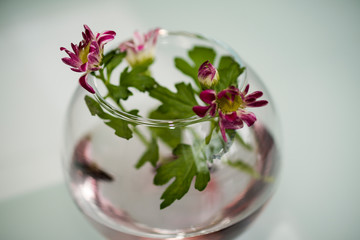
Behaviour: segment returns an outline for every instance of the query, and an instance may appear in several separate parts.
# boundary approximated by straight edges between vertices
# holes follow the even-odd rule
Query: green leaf
[[[104,65],[107,70],[107,76],[109,80],[111,75],[111,74],[114,69],[120,64],[125,57],[126,56],[126,52],[117,52],[115,51],[112,55],[110,59],[105,62]]]
[[[162,119],[177,119],[189,117],[194,115],[193,109],[192,111],[193,106],[197,105],[197,102],[194,96],[194,92],[191,85],[183,83],[179,83],[175,85],[177,92],[175,93],[162,86],[158,86],[154,88],[149,91],[150,96],[157,99],[163,103],[157,110],[157,115],[162,117]]]
[[[181,143],[182,135],[182,133],[181,128],[177,127],[173,129],[161,127],[157,127],[155,128],[151,128],[152,133],[157,137],[159,137],[163,142],[169,146],[169,147],[174,148],[179,144]],[[151,114],[149,118],[153,118]]]
[[[147,68],[143,67],[137,67],[130,70],[127,66],[122,72],[120,76],[120,85],[107,84],[108,91],[110,96],[117,102],[121,99],[126,100],[134,94],[128,89],[131,87],[135,88],[142,92],[152,89],[156,84],[155,80],[151,77],[147,75]]]
[[[185,60],[181,58],[177,57],[175,59],[175,64],[176,68],[177,68],[186,75],[192,78],[197,86],[201,89],[200,84],[198,81],[197,74],[198,76],[198,70],[201,64],[208,60],[213,64],[216,56],[216,52],[211,48],[200,46],[196,46],[188,52],[188,54],[193,63],[189,63]]]
[[[239,160],[234,162],[230,161],[225,162],[230,166],[235,168],[250,175],[256,179],[259,179],[260,177],[260,175],[253,167],[241,160]]]
[[[250,151],[252,150],[252,148],[251,144],[245,142],[244,140],[238,132],[236,132],[235,139],[246,149]]]
[[[91,115],[97,115],[102,119],[104,120],[105,124],[114,129],[116,135],[122,138],[129,139],[132,137],[132,132],[130,128],[128,127],[128,123],[125,121],[119,118],[114,117],[107,113],[103,111],[103,110],[98,102],[89,96],[85,96],[85,101],[90,111]]]
[[[237,62],[232,58],[234,57],[228,56],[222,56],[219,63],[218,69],[225,69],[229,67],[235,63],[237,64]]]
[[[240,75],[244,72],[245,68],[246,67],[241,67],[238,62],[237,62],[230,56],[222,56],[220,60],[220,61],[218,69],[220,79],[218,83],[215,87],[217,91],[220,91],[232,85],[237,86],[237,80]]]
[[[124,138],[128,140],[128,139],[132,138],[132,132],[128,125],[126,121],[115,118],[113,118],[109,121],[104,123],[115,130],[115,134],[120,137]]]
[[[135,67],[137,68],[133,68],[130,72],[127,67],[122,73],[120,79],[120,86],[125,87],[133,87],[137,89],[142,92],[152,89],[155,85],[156,83],[154,79],[146,74],[147,72],[147,68],[143,67]]]
[[[198,73],[198,69],[196,69],[183,59],[178,57],[176,57],[175,60],[175,64],[176,68],[180,70],[183,73],[188,76],[192,78],[198,87],[200,88],[200,84],[197,77]]]
[[[146,162],[150,162],[153,167],[156,167],[156,164],[159,158],[159,148],[157,142],[155,138],[153,138],[152,141],[147,148],[147,149],[138,162],[135,167],[138,169],[143,166]]]
[[[194,156],[192,149],[190,145],[180,144],[174,149],[173,153],[177,158],[176,160],[166,163],[160,166],[157,170],[154,180],[154,185],[163,185],[167,183],[172,179],[175,178],[175,179],[166,189],[161,198],[163,201],[160,206],[161,210],[165,208],[172,204],[176,199],[179,200],[187,193],[190,187],[192,181],[194,177],[196,177],[195,186],[196,190],[202,191],[207,185],[210,180],[210,174],[205,159],[198,158],[197,156]]]
[[[190,50],[188,54],[195,64],[196,72],[196,74],[201,64],[208,60],[209,61],[213,64],[216,56],[216,53],[212,48],[200,46],[196,46],[191,50]]]
[[[126,87],[122,86],[117,86],[112,84],[108,84],[107,86],[108,92],[109,90],[109,95],[118,103],[120,99],[123,99],[125,100],[130,96],[134,94]]]
[[[105,68],[107,65],[111,60],[116,53],[117,50],[115,50],[117,49],[113,50],[105,54],[104,55],[102,59],[102,65],[103,63]]]

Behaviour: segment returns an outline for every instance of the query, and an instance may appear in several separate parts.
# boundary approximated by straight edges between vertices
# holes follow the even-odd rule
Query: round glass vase
[[[273,104],[267,90],[255,74],[230,47],[220,42],[201,36],[184,32],[168,32],[161,29],[157,44],[155,60],[150,69],[152,76],[162,85],[176,93],[175,84],[179,82],[194,84],[191,79],[175,68],[174,57],[189,59],[188,52],[195,46],[211,47],[216,53],[215,63],[223,56],[230,56],[247,69],[238,77],[238,86],[241,91],[249,82],[251,90],[261,90],[269,103],[266,107],[250,110],[255,113],[258,119],[252,127],[245,126],[235,131],[233,135],[228,137],[228,143],[223,141],[220,131],[213,130],[211,140],[206,140],[212,127],[213,119],[194,116],[181,119],[158,119],[145,117],[162,104],[158,101],[150,98],[147,94],[133,90],[133,95],[124,104],[124,108],[140,110],[136,115],[118,108],[114,103],[104,97],[106,92],[100,81],[93,77],[88,80],[97,93],[93,95],[78,87],[73,96],[67,113],[63,153],[63,167],[68,187],[75,202],[89,221],[108,239],[224,239],[228,240],[236,237],[248,226],[273,194],[278,178],[280,160],[279,149],[279,127]],[[210,180],[203,191],[196,190],[196,176],[190,183],[182,182],[183,186],[190,184],[188,192],[180,199],[163,209],[160,208],[162,194],[175,181],[174,177],[165,185],[154,184],[154,177],[162,164],[181,159],[172,151],[181,145],[183,151],[190,151],[196,159],[196,152],[201,152],[203,157],[209,158],[207,166],[210,174]],[[132,137],[128,139],[118,137],[110,127],[100,117],[92,115],[84,99],[89,97],[101,107],[102,111],[113,119],[120,120],[132,130]],[[139,164],[139,159],[152,154],[151,135],[154,131],[160,136],[157,141],[159,160],[155,167],[148,162]],[[125,66],[121,65],[117,68],[119,74]],[[115,70],[112,76],[118,76]]]

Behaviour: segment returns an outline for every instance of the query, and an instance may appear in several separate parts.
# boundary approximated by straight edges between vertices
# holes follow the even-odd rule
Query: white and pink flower
[[[103,55],[104,45],[115,38],[116,33],[113,31],[107,31],[94,35],[90,28],[86,25],[84,25],[85,31],[82,33],[83,39],[78,45],[71,43],[71,45],[73,52],[63,47],[60,48],[61,51],[65,51],[69,56],[61,59],[66,64],[70,66],[73,71],[78,72],[82,72],[86,73],[79,78],[79,82],[81,86],[91,93],[95,93],[94,89],[87,83],[88,74],[102,68],[100,66]]]
[[[143,35],[136,31],[133,36],[133,39],[121,43],[119,47],[122,52],[126,51],[126,60],[128,61],[129,65],[133,67],[152,62],[154,58],[155,54],[155,48],[160,29],[156,28]]]

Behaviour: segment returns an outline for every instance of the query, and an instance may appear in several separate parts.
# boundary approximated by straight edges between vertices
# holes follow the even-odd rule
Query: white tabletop
[[[97,31],[116,29],[118,40],[128,38],[135,29],[143,31],[156,27],[202,33],[228,43],[254,68],[269,89],[281,120],[283,140],[283,164],[281,180],[277,193],[262,214],[239,240],[254,239],[277,240],[360,239],[360,189],[359,185],[360,151],[358,145],[360,110],[358,103],[360,57],[360,2],[355,0],[251,1],[165,1],[115,0],[104,3],[97,1],[83,1],[8,0],[0,2],[0,90],[0,239],[102,239],[82,217],[70,200],[63,183],[60,160],[60,148],[65,110],[77,82],[76,76],[59,59],[64,56],[59,50],[60,46],[69,47],[70,41],[79,40],[84,22]]]

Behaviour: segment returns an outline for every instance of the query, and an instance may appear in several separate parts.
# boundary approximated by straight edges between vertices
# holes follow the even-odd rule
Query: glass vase
[[[163,85],[174,91],[175,82],[192,82],[174,67],[174,57],[188,58],[187,51],[195,46],[205,46],[213,48],[219,57],[223,55],[232,56],[241,66],[245,66],[246,70],[238,79],[239,89],[244,88],[248,82],[252,88],[264,92],[264,98],[271,102],[266,107],[253,110],[258,119],[252,127],[244,127],[235,131],[228,141],[224,143],[220,132],[214,132],[210,140],[205,145],[201,142],[208,137],[212,124],[211,119],[194,116],[181,119],[159,119],[146,117],[151,111],[159,106],[159,102],[150,98],[144,93],[135,91],[133,96],[126,101],[125,108],[139,110],[138,114],[132,114],[119,108],[105,97],[106,91],[95,77],[88,79],[96,92],[93,96],[80,87],[76,89],[69,106],[67,114],[63,152],[63,167],[68,187],[75,202],[87,219],[108,239],[125,239],[129,240],[146,239],[234,239],[251,223],[274,192],[278,178],[280,160],[279,147],[279,128],[274,106],[267,90],[257,76],[230,47],[218,41],[194,34],[183,32],[168,32],[161,29],[158,41],[155,61],[151,68],[151,74]],[[211,179],[203,191],[195,190],[195,178],[191,181],[189,190],[183,197],[164,209],[160,209],[162,194],[174,179],[163,185],[154,185],[154,176],[162,163],[176,160],[172,148],[177,144],[181,144],[183,148],[193,152],[201,150],[205,157],[211,159],[206,167],[209,169]],[[116,119],[122,119],[133,131],[133,136],[128,140],[115,135],[113,130],[101,119],[91,114],[86,104],[85,97],[90,97],[99,104],[105,113]],[[168,138],[166,143],[159,141],[159,163],[155,167],[148,163],[140,163],[139,159],[147,154],[151,154],[151,131]]]

